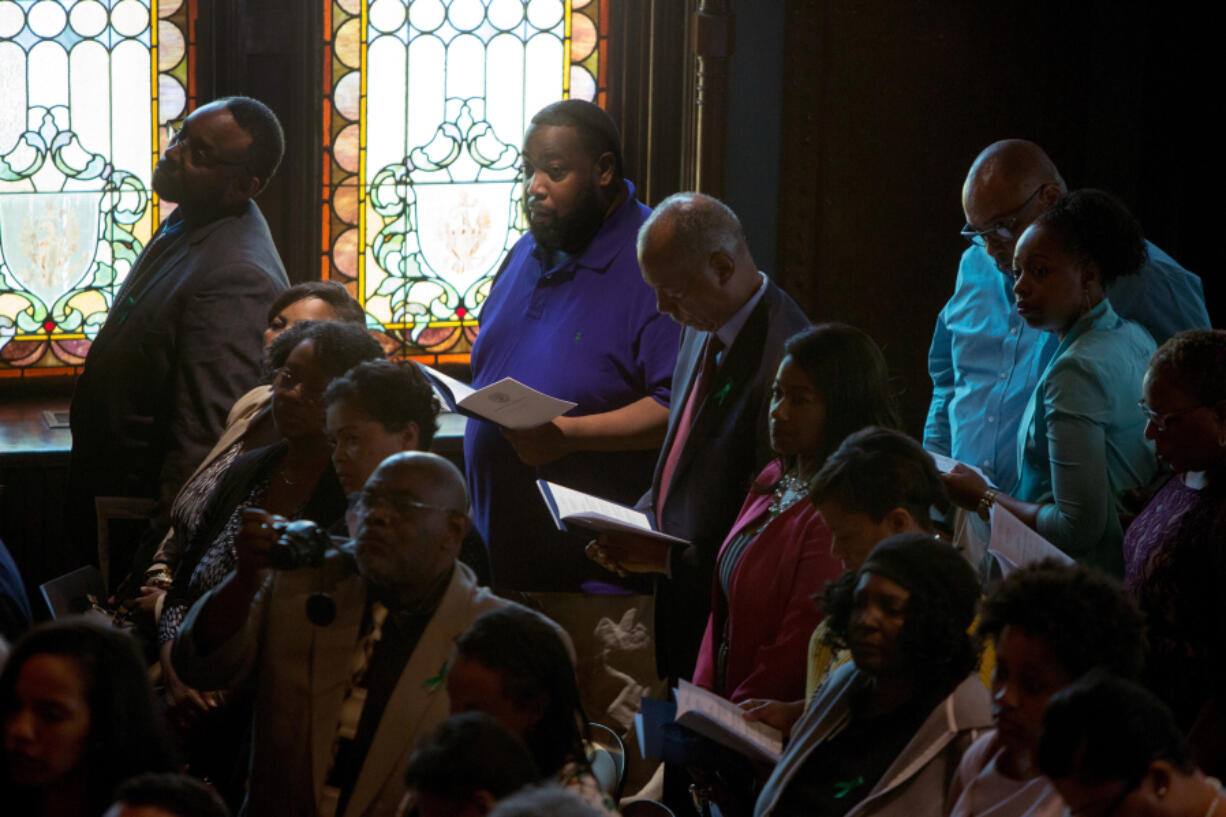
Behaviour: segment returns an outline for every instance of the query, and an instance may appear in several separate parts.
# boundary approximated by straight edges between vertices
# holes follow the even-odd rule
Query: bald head
[[[447,460],[430,452],[410,451],[396,454],[384,460],[371,476],[362,491],[355,534],[355,555],[360,573],[367,581],[398,601],[408,604],[427,595],[443,575],[450,574],[468,528],[467,495],[463,478],[458,469]]]
[[[1055,184],[1063,191],[1065,187],[1064,182],[1051,159],[1041,147],[1030,141],[1018,139],[1009,139],[996,142],[986,148],[977,156],[968,173],[963,189],[964,200],[969,194],[985,192],[998,188],[1024,196],[1040,184]]]
[[[420,500],[465,513],[468,506],[468,498],[464,477],[455,465],[448,460],[432,452],[420,451],[404,451],[390,456],[379,465],[372,477],[382,472],[385,478],[400,478],[406,476],[417,476],[428,482],[430,498]]]
[[[688,192],[673,195],[662,201],[640,228],[637,245],[639,262],[645,280],[656,292],[658,309],[684,325],[712,332],[736,312],[759,287],[761,279],[749,250],[739,219],[724,203],[702,193]]]
[[[1042,148],[1029,140],[1009,139],[996,142],[986,148],[977,156],[968,173],[962,189],[962,202],[968,225],[974,230],[991,232],[984,236],[987,250],[1002,271],[1011,271],[1016,239],[1029,224],[1052,205],[1066,190],[1065,183],[1054,164]]]

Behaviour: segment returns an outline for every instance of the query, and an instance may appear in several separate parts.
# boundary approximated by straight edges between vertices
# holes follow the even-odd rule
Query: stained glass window
[[[519,152],[524,130],[534,112],[559,98],[578,97],[605,104],[604,53],[609,0],[323,0],[325,25],[322,204],[322,278],[343,281],[367,310],[368,322],[398,353],[428,362],[466,362],[483,303],[500,260],[524,230]]]
[[[152,170],[164,143],[166,123],[180,119],[195,105],[193,80],[195,0],[0,0],[0,376],[67,373],[80,364],[104,320],[115,292],[159,221],[158,203],[150,188]]]

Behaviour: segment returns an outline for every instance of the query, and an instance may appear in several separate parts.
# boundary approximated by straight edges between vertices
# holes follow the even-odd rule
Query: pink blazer
[[[729,644],[725,696],[734,702],[754,697],[796,701],[804,697],[808,640],[820,618],[811,596],[821,591],[826,582],[842,574],[842,563],[831,554],[831,536],[816,508],[806,499],[800,499],[778,516],[748,545],[734,569],[728,596],[723,593],[716,573],[712,594],[712,609],[702,643],[692,683],[714,690],[716,656],[725,621],[729,621]],[[771,494],[749,494],[720,550],[718,559],[722,559],[729,543],[745,529],[760,523],[769,508]],[[770,485],[781,477],[783,466],[777,459],[768,464],[756,481]]]

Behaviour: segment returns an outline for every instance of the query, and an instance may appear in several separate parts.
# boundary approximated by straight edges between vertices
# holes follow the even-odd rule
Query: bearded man
[[[679,326],[656,311],[654,291],[642,281],[635,249],[637,230],[651,211],[636,199],[634,185],[624,179],[619,134],[610,116],[592,103],[571,99],[548,105],[532,118],[523,149],[524,205],[531,231],[517,242],[502,264],[481,314],[481,329],[472,351],[473,386],[483,387],[509,376],[547,394],[575,402],[577,408],[538,428],[512,432],[485,421],[468,421],[464,449],[475,523],[490,551],[494,587],[499,590],[574,592],[588,579],[608,579],[609,575],[583,557],[587,537],[557,531],[534,483],[538,477],[630,505],[650,486],[654,462],[666,428],[671,381],[679,340]]]

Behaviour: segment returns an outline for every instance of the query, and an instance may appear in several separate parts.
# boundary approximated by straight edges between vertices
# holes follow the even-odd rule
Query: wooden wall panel
[[[1224,216],[1221,162],[1209,162],[1222,103],[1203,18],[1163,14],[1144,4],[1035,2],[1003,11],[974,2],[851,0],[788,0],[779,233],[780,281],[816,320],[841,320],[860,326],[878,339],[899,379],[908,430],[919,433],[930,394],[925,354],[937,313],[951,292],[963,243],[960,187],[971,160],[989,142],[1015,135],[1044,144],[1071,186],[1101,186],[1119,193],[1137,213],[1151,238],[1205,278],[1214,319],[1222,321],[1220,274],[1226,255],[1210,226]]]

